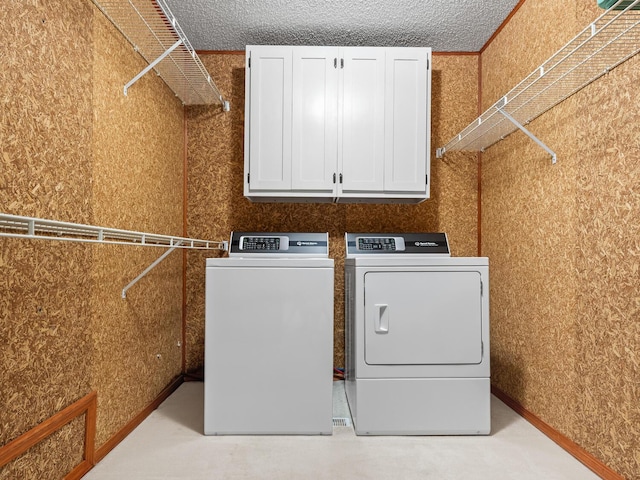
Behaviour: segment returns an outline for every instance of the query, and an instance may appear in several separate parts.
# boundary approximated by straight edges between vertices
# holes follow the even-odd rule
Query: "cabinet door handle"
[[[342,57],[340,61],[341,69],[344,68],[344,60]]]
[[[333,182],[335,185],[336,181],[336,173],[334,173],[333,176]]]
[[[341,172],[339,175],[339,183],[342,184],[343,182],[343,175]]]
[[[334,58],[334,68],[337,68],[337,58]]]

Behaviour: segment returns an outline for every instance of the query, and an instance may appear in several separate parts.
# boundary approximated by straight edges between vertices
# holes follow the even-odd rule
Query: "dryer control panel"
[[[450,256],[447,237],[445,233],[396,233],[392,234],[386,233],[346,233],[346,248],[347,258],[362,255],[397,254],[422,255],[426,254],[436,256]]]
[[[287,233],[279,232],[268,233],[264,232],[232,232],[229,247],[229,257],[242,256],[289,257],[313,257],[328,258],[328,233],[303,233],[291,232]]]

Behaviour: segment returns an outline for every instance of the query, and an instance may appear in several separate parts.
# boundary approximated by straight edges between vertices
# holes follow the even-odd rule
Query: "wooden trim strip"
[[[463,51],[432,51],[432,56],[475,56],[479,55],[479,52]]]
[[[85,474],[93,468],[95,464],[90,462],[86,459],[78,465],[68,474],[64,478],[64,480],[78,480],[82,478]]]
[[[479,53],[482,54],[489,46],[503,29],[507,25],[511,19],[521,7],[524,4],[525,0],[520,0],[510,13],[498,28],[491,36],[485,44],[480,50]]]
[[[570,454],[592,471],[605,480],[623,480],[625,478],[607,466],[598,459],[571,440],[559,432],[522,406],[520,403],[498,388],[492,385],[491,392],[498,398],[508,406]]]
[[[478,152],[476,155],[477,159],[477,256],[482,258],[482,153]]]
[[[84,461],[73,470],[76,471],[81,467],[87,471],[94,465],[94,448],[96,425],[96,413],[97,397],[96,392],[92,391],[82,398],[7,444],[0,448],[0,469],[35,445],[66,425],[80,415],[86,412],[85,423]]]
[[[95,451],[95,463],[99,462],[138,426],[165,400],[183,383],[183,376],[180,375],[160,393],[158,397],[153,401],[120,430],[99,448]]]
[[[477,152],[477,163],[478,167],[477,174],[477,251],[478,258],[482,256],[482,156],[483,158],[482,152]],[[482,116],[482,95],[483,91],[482,72],[482,56],[479,54],[478,63],[478,93],[477,97],[478,105],[477,104],[478,117]]]
[[[182,297],[181,340],[181,371],[184,376],[186,370],[186,339],[187,317],[187,262],[188,258],[187,253],[187,249],[183,249],[182,256]],[[187,109],[183,108],[183,203],[183,237],[186,237],[188,230],[188,124]]]
[[[213,54],[224,55],[245,55],[247,51],[243,50],[232,50],[227,51],[223,50],[196,50],[197,55],[209,55]],[[479,55],[480,52],[466,51],[433,51],[432,55],[436,56],[440,55],[445,56],[457,56],[455,55],[468,56]]]
[[[243,50],[227,50],[229,51],[223,50],[196,50],[197,55],[221,54],[234,55],[245,55],[247,51]]]
[[[84,461],[74,468],[65,478],[65,480],[80,480],[88,471],[92,469],[95,464],[95,441],[97,422],[97,401],[94,400],[92,408],[90,408],[86,411],[85,422],[85,450]]]

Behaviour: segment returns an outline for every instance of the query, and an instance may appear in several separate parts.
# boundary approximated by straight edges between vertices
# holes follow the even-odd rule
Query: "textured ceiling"
[[[479,51],[517,4],[519,0],[300,0],[296,1],[274,0],[165,0],[195,49],[200,50],[244,50],[245,46],[253,44],[297,45],[384,46],[411,46],[432,47],[434,51]]]

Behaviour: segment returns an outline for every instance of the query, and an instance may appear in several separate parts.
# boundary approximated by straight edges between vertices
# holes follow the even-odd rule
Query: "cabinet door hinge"
[[[342,184],[343,182],[343,175],[341,172],[339,175],[339,183]]]
[[[341,57],[340,62],[341,69],[344,68],[344,59],[342,58]]]

